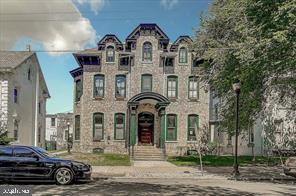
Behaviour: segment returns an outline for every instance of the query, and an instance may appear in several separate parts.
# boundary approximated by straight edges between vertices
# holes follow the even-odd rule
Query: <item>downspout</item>
[[[38,142],[37,137],[38,139],[38,115],[39,111],[38,111],[39,95],[39,68],[37,65],[36,76],[36,81],[35,98],[35,122],[34,137],[33,136],[34,140],[34,146],[38,146]]]

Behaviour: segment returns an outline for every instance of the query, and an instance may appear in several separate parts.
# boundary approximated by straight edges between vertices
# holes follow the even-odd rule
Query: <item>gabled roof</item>
[[[190,36],[186,35],[181,35],[183,36],[179,36],[175,42],[172,44],[175,45],[179,44],[179,42],[183,41],[187,42],[191,42],[189,43],[193,42],[193,41]]]
[[[19,51],[0,51],[0,69],[3,68],[10,68],[14,69],[15,68],[21,64],[27,59],[33,55],[34,53],[35,52]]]
[[[113,38],[117,43],[122,44],[122,43],[116,35],[112,34],[107,34],[97,43],[100,44],[104,44],[107,39]]]
[[[110,42],[114,42],[116,47],[116,50],[123,50],[123,45],[121,41],[120,41],[116,35],[112,34],[108,34],[106,35],[99,41],[97,45],[98,45],[98,50],[105,50],[106,43]]]
[[[136,39],[137,35],[140,32],[138,31],[145,30],[153,30],[158,34],[160,39],[170,40],[169,39],[169,38],[162,30],[157,24],[153,23],[141,23],[141,24],[137,26],[127,38],[127,40],[130,39]]]

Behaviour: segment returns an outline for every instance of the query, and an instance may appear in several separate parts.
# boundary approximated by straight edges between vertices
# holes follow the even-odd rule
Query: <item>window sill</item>
[[[174,141],[165,141],[165,143],[178,143],[178,141],[176,140]]]
[[[118,139],[114,139],[113,142],[125,142],[125,140],[123,138],[122,140]]]
[[[196,139],[195,141],[187,141],[187,143],[197,143]]]
[[[189,102],[199,102],[199,99],[190,99],[189,97]]]
[[[125,98],[123,97],[115,97],[116,101],[125,101]]]
[[[74,104],[78,105],[79,103],[80,105],[80,101],[75,101]]]
[[[105,142],[105,140],[103,139],[101,140],[93,140],[93,142]]]
[[[188,62],[184,63],[179,62],[179,66],[188,66],[190,64]]]
[[[105,63],[110,65],[114,65],[115,64],[115,60],[114,62],[108,62],[106,61]]]
[[[104,100],[104,97],[93,97],[93,100]]]
[[[173,102],[177,102],[179,100],[176,98],[169,98],[168,97],[169,101]]]
[[[140,63],[145,64],[153,64],[153,61],[143,61]]]

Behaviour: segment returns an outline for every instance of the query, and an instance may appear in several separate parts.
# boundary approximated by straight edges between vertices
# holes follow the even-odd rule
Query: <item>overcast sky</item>
[[[202,12],[206,12],[211,0],[0,0],[0,50],[26,50],[26,46],[30,43],[32,50],[41,51],[37,53],[51,96],[47,104],[47,113],[67,112],[72,110],[73,106],[73,80],[69,72],[78,66],[70,52],[52,52],[55,51],[74,51],[82,49],[95,47],[97,42],[106,34],[116,34],[122,42],[136,26],[141,23],[157,23],[170,38],[172,42],[180,35],[193,35],[193,29],[199,27],[199,18]]]

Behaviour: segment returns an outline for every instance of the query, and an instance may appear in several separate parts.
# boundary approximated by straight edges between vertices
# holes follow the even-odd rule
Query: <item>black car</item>
[[[73,181],[90,180],[91,178],[91,166],[83,163],[74,161],[57,158],[47,152],[43,149],[38,147],[20,146],[0,146],[0,179],[5,180],[20,181],[18,180],[27,181],[35,180],[42,181],[54,181],[58,184],[64,185],[72,183]]]

